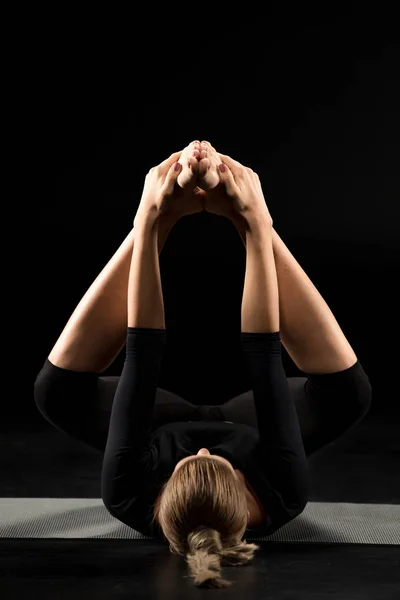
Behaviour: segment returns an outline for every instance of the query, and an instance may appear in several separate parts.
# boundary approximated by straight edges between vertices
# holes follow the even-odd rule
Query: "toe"
[[[195,178],[196,178],[198,170],[198,159],[194,156],[187,155],[184,159],[182,162],[182,168],[181,172],[178,177],[178,185],[183,188],[192,185]]]
[[[203,159],[201,159],[199,163],[199,177],[201,178],[205,177],[210,166],[210,162],[207,157]]]
[[[199,187],[205,190],[209,190],[214,188],[219,182],[219,177],[215,169],[210,168],[212,164],[208,158],[205,158],[199,161]]]
[[[192,175],[196,174],[198,170],[198,165],[199,165],[198,161],[196,157],[189,157],[188,164],[190,171]]]

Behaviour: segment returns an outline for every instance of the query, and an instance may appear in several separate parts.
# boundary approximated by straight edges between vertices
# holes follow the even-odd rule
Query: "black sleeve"
[[[152,470],[149,443],[156,391],[166,339],[166,329],[135,328],[127,327],[126,356],[117,390],[115,394],[111,414],[107,442],[103,462],[101,478],[101,493],[103,502],[110,513],[117,517],[125,513],[136,500],[140,505],[140,498],[151,483]]]
[[[296,408],[289,387],[285,371],[282,363],[280,331],[269,333],[253,333],[241,332],[241,341],[249,376],[253,391],[258,424],[260,443],[260,453],[259,462],[265,477],[275,494],[280,496],[282,507],[292,514],[298,509],[303,510],[308,500],[308,468]]]

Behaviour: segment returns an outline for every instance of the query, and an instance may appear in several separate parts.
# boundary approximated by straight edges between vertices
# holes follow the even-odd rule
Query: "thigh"
[[[120,378],[119,376],[101,376],[96,373],[67,370],[55,366],[47,358],[34,383],[34,396],[37,407],[44,417],[59,430],[93,448],[104,451],[106,445],[112,406]],[[197,407],[172,392],[156,387],[153,429],[165,422],[173,420],[188,421]]]
[[[306,378],[301,377],[291,378],[289,383],[295,403],[297,411],[306,454],[308,457],[321,448],[338,439],[362,420],[371,408],[372,388],[368,377],[358,359],[353,366],[338,372],[326,374],[307,374]]]
[[[367,413],[371,404],[371,386],[369,380],[358,360],[351,368],[339,372],[326,374],[308,374],[302,377],[288,377],[288,383],[296,409],[305,451],[308,456],[335,440],[359,422]],[[220,407],[225,419],[233,422],[244,423],[258,429],[253,393],[251,389],[243,393],[224,404]]]
[[[92,417],[89,422],[92,423],[90,435],[96,439],[96,446],[104,450],[107,439],[112,406],[114,398],[120,378],[119,376],[98,376],[96,390],[95,399],[92,403]],[[196,406],[192,404],[173,392],[164,389],[156,386],[153,414],[152,431],[165,423],[173,421],[188,421],[196,411]]]
[[[111,406],[119,378],[114,377],[110,378],[100,377],[97,373],[76,371],[58,367],[46,359],[46,360],[34,383],[34,395],[36,406],[44,417],[55,427],[60,431],[96,449],[104,450],[108,433],[106,409]]]

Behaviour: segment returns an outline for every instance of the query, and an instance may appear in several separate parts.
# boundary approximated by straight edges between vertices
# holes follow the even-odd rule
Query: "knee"
[[[41,414],[48,420],[52,422],[52,416],[59,412],[63,403],[63,396],[65,396],[65,383],[61,378],[57,377],[54,366],[46,361],[46,362],[38,374],[34,382],[33,389],[34,400],[37,407]]]
[[[366,416],[370,409],[372,404],[372,387],[369,379],[367,375],[362,368],[357,372],[357,376],[354,381],[352,397],[352,406],[353,404],[356,419],[359,420]]]
[[[46,418],[53,403],[54,394],[52,392],[52,384],[50,376],[45,372],[44,367],[38,374],[34,382],[33,390],[34,400],[36,405],[39,410]]]

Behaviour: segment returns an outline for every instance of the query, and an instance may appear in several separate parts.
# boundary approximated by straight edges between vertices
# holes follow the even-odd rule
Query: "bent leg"
[[[115,378],[113,385],[105,387],[101,385],[100,377],[95,373],[61,368],[56,366],[47,359],[46,360],[34,383],[34,397],[37,408],[47,421],[60,431],[96,449],[104,450],[107,441],[108,429],[104,422],[104,411],[101,405],[109,405],[111,410],[112,402],[119,378]]]
[[[287,247],[276,231],[272,226],[272,243],[279,290],[279,325],[281,340],[283,345],[298,368],[305,373],[333,373],[346,369],[355,364],[357,357],[349,342],[345,336],[331,310],[313,283]],[[246,249],[246,228],[243,221],[236,217],[232,221],[239,233],[243,243]]]
[[[307,457],[340,437],[363,419],[370,409],[372,396],[370,382],[359,361],[349,368],[336,373],[324,374],[310,374],[306,377],[288,377],[288,384],[296,409],[305,452]],[[243,423],[258,430],[258,424],[253,391],[249,390],[233,398],[219,407],[225,419],[235,423]]]
[[[48,359],[52,364],[61,368],[85,372],[95,372],[100,373],[107,369],[125,345],[128,322],[127,309],[127,299],[129,275],[134,242],[135,232],[133,228],[123,242],[86,292],[75,309],[50,353]],[[170,230],[173,226],[174,220],[161,222],[158,231],[158,251],[160,254]]]
[[[113,402],[120,378],[119,376],[100,376],[92,372],[84,372],[61,368],[53,365],[47,358],[34,383],[34,397],[37,408],[47,421],[60,431],[97,450],[104,451],[108,436],[110,419]],[[174,393],[157,387],[155,398],[153,417],[153,430],[164,423],[172,421],[185,421],[190,420],[196,409],[194,405]]]
[[[345,336],[331,310],[313,283],[273,228],[273,248],[278,279],[280,314],[280,330],[282,343],[296,365],[301,370],[307,373],[324,374],[335,373],[353,366],[357,360],[357,356]]]
[[[372,398],[372,388],[368,377],[358,360],[354,365],[339,372],[324,374],[310,374],[306,377],[288,377],[288,383],[296,408],[305,452],[307,457],[336,440],[360,422],[370,410]]]

